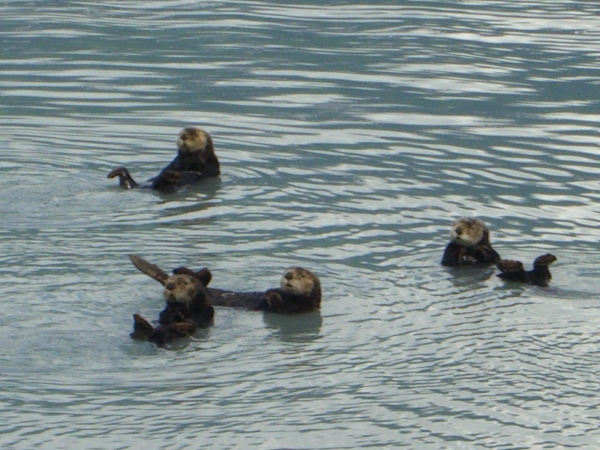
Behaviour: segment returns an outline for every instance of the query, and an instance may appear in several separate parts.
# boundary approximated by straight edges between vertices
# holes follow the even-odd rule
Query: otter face
[[[462,217],[455,221],[452,225],[450,236],[452,241],[467,247],[477,245],[489,232],[485,224],[481,220],[474,218],[466,218]]]
[[[319,283],[318,278],[311,272],[309,270],[297,267],[292,267],[285,270],[280,282],[281,289],[286,292],[294,295],[303,296],[309,295]]]
[[[177,143],[180,155],[187,156],[202,154],[206,149],[209,139],[208,134],[204,131],[198,128],[186,128],[181,131],[178,136]]]
[[[204,288],[200,280],[196,277],[184,274],[178,274],[168,277],[165,283],[164,295],[168,303],[189,304]]]

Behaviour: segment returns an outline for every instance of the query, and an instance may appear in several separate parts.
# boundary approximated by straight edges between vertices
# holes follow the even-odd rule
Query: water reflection
[[[312,312],[298,315],[289,315],[269,313],[264,313],[263,318],[265,325],[268,329],[272,330],[275,336],[283,341],[296,342],[308,342],[320,338],[320,331],[323,320],[320,310]]]

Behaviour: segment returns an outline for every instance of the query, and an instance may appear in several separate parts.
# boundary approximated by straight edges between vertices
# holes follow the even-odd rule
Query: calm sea
[[[401,2],[149,1],[0,1],[0,414],[0,447],[8,449],[357,449],[361,448],[452,449],[599,449],[600,315],[600,148],[600,4],[596,1],[405,1]],[[165,349],[130,340],[133,312],[156,318],[164,303],[160,285],[137,271],[128,260],[133,252],[168,270],[181,265],[211,268],[214,287],[260,291],[277,285],[284,268],[295,264],[312,269],[322,280],[324,296],[321,313],[287,317],[218,308],[213,328]],[[546,251],[557,255],[550,288],[503,284],[493,267],[449,269],[439,265],[453,219],[476,215],[490,226],[493,245],[503,257],[530,263]],[[177,133],[185,126],[200,126],[212,135],[223,172],[220,178],[169,196],[145,190],[125,191],[105,175],[115,167],[126,166],[140,182],[155,175],[175,156]]]

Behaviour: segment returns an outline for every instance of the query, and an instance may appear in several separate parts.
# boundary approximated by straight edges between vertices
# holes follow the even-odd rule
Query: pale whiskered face
[[[318,282],[317,277],[311,272],[309,270],[297,267],[287,268],[282,277],[280,284],[282,290],[292,294],[301,296],[310,294],[313,290]]]
[[[481,220],[474,218],[460,218],[452,224],[450,236],[451,236],[451,241],[466,246],[473,246],[480,242],[488,231],[486,226]]]
[[[206,132],[198,128],[185,128],[178,134],[177,144],[180,154],[193,155],[191,154],[202,153],[206,149],[208,141],[208,136]]]
[[[164,292],[165,297],[168,303],[181,303],[186,304],[192,301],[203,288],[201,282],[193,276],[180,274],[170,276],[166,281]]]

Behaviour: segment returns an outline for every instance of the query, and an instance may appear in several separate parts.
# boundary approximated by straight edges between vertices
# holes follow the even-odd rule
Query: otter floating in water
[[[445,266],[454,266],[466,264],[484,264],[495,263],[501,259],[499,255],[492,247],[489,240],[489,231],[486,225],[480,219],[463,217],[458,219],[452,224],[451,234],[451,241],[445,249],[441,264]]]
[[[558,259],[553,255],[549,253],[536,258],[533,264],[533,270],[529,271],[525,271],[523,265],[520,261],[508,260],[501,260],[497,262],[497,266],[501,273],[497,275],[504,280],[522,282],[543,287],[547,287],[552,277],[548,267]]]
[[[217,177],[220,173],[220,166],[214,151],[212,140],[209,134],[198,128],[185,128],[180,132],[177,140],[178,152],[176,158],[155,177],[147,181],[152,183],[141,187],[165,191],[173,191],[185,185],[194,184],[207,177]],[[127,189],[138,188],[139,184],[135,181],[126,168],[121,167],[111,171],[107,177],[112,178],[118,177],[120,186]]]
[[[192,335],[198,327],[208,327],[213,323],[214,309],[208,302],[206,288],[211,278],[210,272],[206,269],[192,274],[185,271],[174,271],[173,275],[169,276],[165,274],[163,281],[166,306],[159,316],[159,326],[154,327],[139,314],[134,314],[134,329],[131,338],[145,340],[159,344],[165,344],[176,338]]]
[[[321,288],[319,278],[309,270],[298,267],[292,267],[285,270],[280,282],[280,287],[261,292],[237,292],[205,287],[208,304],[215,306],[237,307],[255,311],[264,311],[287,314],[301,313],[319,310],[321,301]],[[142,272],[164,285],[168,276],[161,268],[134,255],[130,255],[133,264]],[[206,269],[195,272],[187,268],[183,267],[174,270],[173,273],[185,274],[205,280],[210,272]]]

